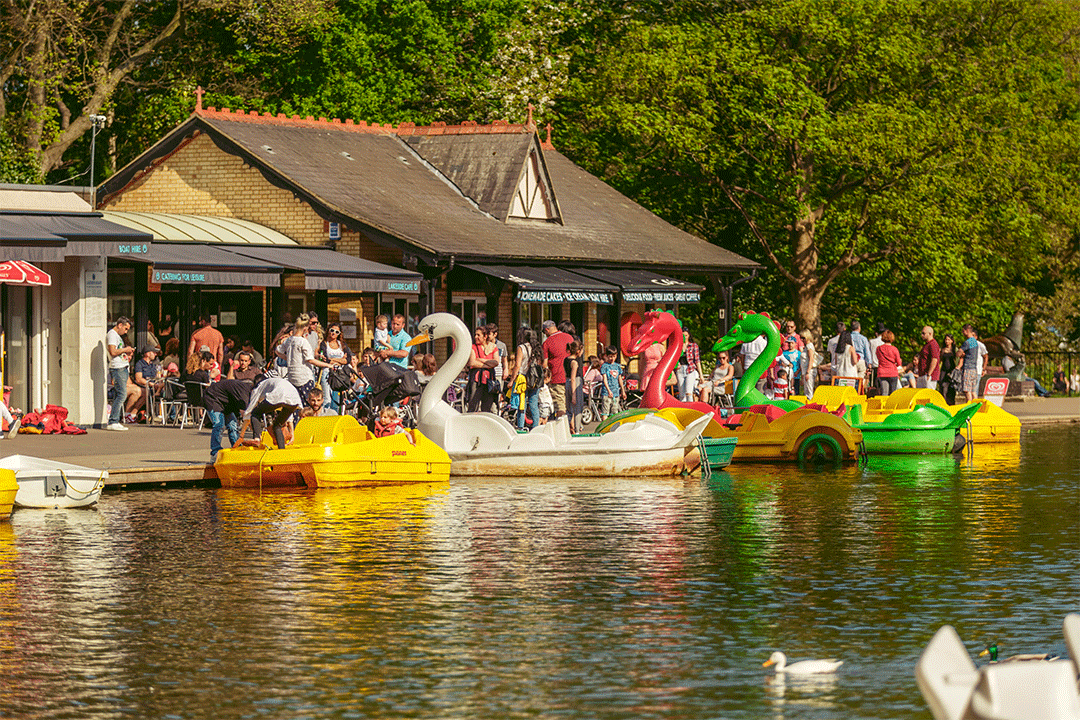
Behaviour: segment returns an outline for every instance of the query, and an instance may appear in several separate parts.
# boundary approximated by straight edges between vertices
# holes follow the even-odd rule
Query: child
[[[380,412],[379,418],[375,421],[374,434],[377,437],[383,437],[403,432],[404,430],[395,407],[385,407]]]
[[[551,375],[550,368],[545,369],[545,380],[544,384],[540,386],[537,396],[540,420],[540,424],[546,424],[548,418],[550,417],[554,410],[552,397],[548,385],[551,381]]]
[[[601,415],[605,419],[618,410],[621,398],[625,395],[625,380],[622,366],[616,362],[618,349],[613,345],[609,345],[605,352],[605,360],[600,369],[603,385],[601,391]]]
[[[384,314],[380,314],[375,319],[374,342],[374,348],[376,351],[381,350],[390,350],[388,326],[389,320],[388,316]]]
[[[787,399],[789,394],[788,370],[782,367],[776,371],[776,377],[773,381],[772,386],[773,391],[772,400],[778,400]]]

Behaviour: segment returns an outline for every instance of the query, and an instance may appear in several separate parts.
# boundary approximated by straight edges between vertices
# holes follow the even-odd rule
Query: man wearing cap
[[[221,440],[222,433],[227,427],[230,445],[235,445],[239,439],[238,418],[245,410],[250,400],[253,385],[250,381],[227,379],[212,384],[203,391],[203,404],[211,420],[212,426],[210,440],[211,463],[215,462],[222,445]]]
[[[555,323],[551,320],[545,320],[542,324],[542,330],[546,338],[542,344],[543,366],[549,370],[551,378],[548,386],[552,399],[553,419],[565,414],[567,408],[565,392],[565,368],[564,361],[567,356],[567,346],[574,340],[571,335],[558,329]]]
[[[188,350],[188,356],[195,354],[197,349],[201,352],[204,347],[213,354],[219,368],[223,366],[224,337],[218,330],[211,326],[209,317],[204,315],[199,318],[199,328],[191,337]]]
[[[128,376],[130,359],[135,349],[124,342],[123,337],[130,329],[132,325],[131,320],[122,316],[117,319],[113,328],[109,330],[107,336],[108,369],[109,385],[113,388],[114,392],[106,430],[123,431],[127,430],[122,421],[128,383]]]
[[[134,378],[128,382],[127,403],[128,422],[133,422],[135,414],[145,405],[151,392],[156,389],[157,378],[159,374],[159,365],[155,362],[159,347],[147,346],[142,348],[139,359],[134,366]]]

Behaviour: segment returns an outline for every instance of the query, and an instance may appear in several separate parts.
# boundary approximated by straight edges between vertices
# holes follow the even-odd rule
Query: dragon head
[[[662,311],[651,311],[645,313],[643,322],[631,340],[626,352],[631,355],[639,354],[655,342],[663,342],[674,333],[680,330],[679,322],[670,313]]]
[[[763,334],[768,332],[767,328],[771,325],[775,330],[777,326],[767,313],[755,313],[741,312],[739,318],[726,335],[717,340],[712,349],[714,353],[729,350],[739,343],[751,341]]]

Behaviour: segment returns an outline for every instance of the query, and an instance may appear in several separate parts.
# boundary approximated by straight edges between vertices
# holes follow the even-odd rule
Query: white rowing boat
[[[71,508],[88,506],[97,502],[108,477],[108,471],[52,460],[22,455],[12,455],[0,459],[0,467],[14,471],[19,487],[15,497],[15,506],[34,508]]]

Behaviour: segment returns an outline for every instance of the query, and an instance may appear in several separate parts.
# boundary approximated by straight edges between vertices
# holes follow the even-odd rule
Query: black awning
[[[66,239],[47,231],[36,224],[23,221],[25,216],[18,215],[2,214],[0,220],[0,260],[24,260],[30,262],[61,262],[65,254]]]
[[[341,292],[388,292],[408,294],[419,294],[422,274],[342,253],[327,248],[298,246],[268,245],[234,246],[221,246],[230,253],[280,265],[287,269],[302,271],[305,275],[305,288],[311,290],[325,290]]]
[[[463,266],[475,271],[513,283],[519,287],[515,297],[521,302],[554,303],[572,302],[592,302],[602,304],[613,304],[619,288],[607,282],[555,267],[491,265],[485,264],[467,264]]]
[[[108,255],[113,258],[147,263],[153,265],[152,282],[158,284],[278,287],[281,283],[281,274],[284,269],[280,264],[275,264],[230,253],[216,246],[191,243],[141,243],[129,245],[127,252],[116,252]]]
[[[39,233],[61,238],[66,241],[63,256],[109,256],[128,253],[132,245],[150,243],[152,235],[103,219],[100,213],[34,213],[24,212],[19,214],[3,214],[0,224],[7,225],[9,221],[15,221]]]
[[[621,297],[624,302],[695,303],[700,302],[703,286],[672,278],[648,270],[632,269],[598,268],[575,269],[575,272],[616,285],[621,289]]]

